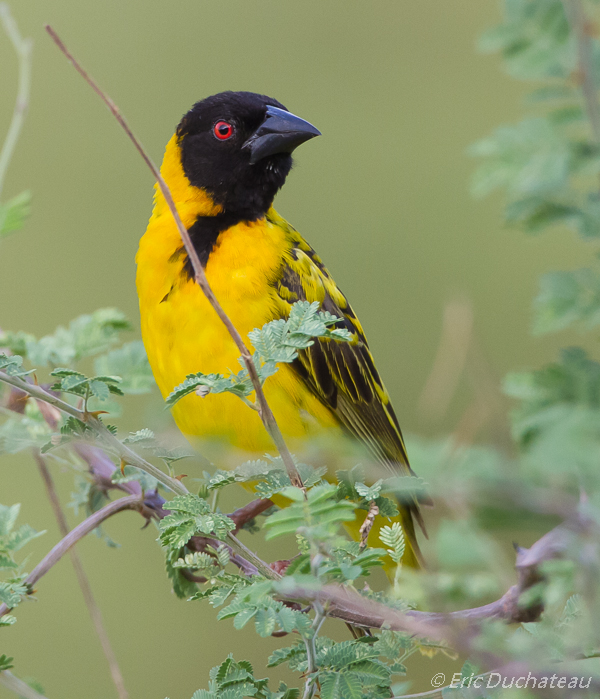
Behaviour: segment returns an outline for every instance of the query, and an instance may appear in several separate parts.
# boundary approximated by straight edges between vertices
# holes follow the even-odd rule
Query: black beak
[[[250,163],[254,164],[267,156],[279,153],[290,153],[299,145],[312,138],[322,134],[308,122],[284,110],[268,105],[266,118],[252,136],[243,144],[243,148],[250,148]]]

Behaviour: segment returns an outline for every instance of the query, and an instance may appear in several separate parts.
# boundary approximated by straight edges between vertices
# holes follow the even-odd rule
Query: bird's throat
[[[240,223],[256,221],[264,217],[265,212],[253,210],[224,211],[222,205],[215,203],[209,193],[191,184],[181,165],[181,152],[177,137],[173,136],[167,145],[161,169],[161,174],[169,188],[183,223],[189,232],[193,244],[203,267],[205,267],[221,233]],[[181,244],[173,254],[172,258],[184,257],[182,272],[189,278],[194,278],[193,268]],[[170,215],[166,202],[159,188],[156,187],[154,215]]]

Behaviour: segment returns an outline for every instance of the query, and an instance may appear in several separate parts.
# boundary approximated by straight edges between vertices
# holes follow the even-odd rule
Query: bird
[[[292,169],[292,152],[300,145],[322,134],[311,123],[297,116],[275,99],[257,93],[227,91],[200,100],[184,115],[166,146],[161,172],[216,297],[246,343],[249,332],[271,321],[288,317],[292,304],[298,301],[319,302],[321,309],[339,317],[338,327],[345,327],[352,335],[351,343],[319,340],[265,381],[264,393],[285,438],[295,445],[328,433],[341,433],[363,447],[371,459],[391,475],[412,475],[401,430],[388,393],[380,377],[359,319],[314,248],[273,208],[273,201]],[[227,373],[238,365],[239,350],[195,280],[194,273],[169,207],[159,188],[155,187],[153,212],[138,248],[136,282],[139,299],[142,338],[155,379],[164,398],[191,373]],[[199,396],[191,394],[181,400],[171,409],[175,422],[186,438],[225,443],[247,453],[261,454],[274,448],[258,414],[232,394]],[[422,521],[416,499],[400,503],[397,520],[402,525],[407,543],[403,563],[417,568],[421,560],[413,523]]]

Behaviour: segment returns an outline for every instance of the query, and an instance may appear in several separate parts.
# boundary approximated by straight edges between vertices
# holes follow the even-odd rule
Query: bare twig
[[[193,268],[195,279],[221,321],[226,327],[241,354],[242,359],[250,377],[257,397],[261,419],[281,456],[292,484],[297,487],[303,487],[302,481],[274,416],[266,400],[252,357],[241,336],[227,315],[214,294],[208,282],[203,268],[192,242],[188,231],[182,222],[168,186],[161,175],[159,170],[146,152],[138,139],[133,133],[116,105],[108,95],[104,93],[69,51],[51,26],[47,25],[46,30],[61,51],[73,65],[77,71],[102,100],[128,136],[152,173],[170,210],[183,242],[185,249]]]
[[[118,662],[102,619],[102,614],[94,596],[80,557],[75,547],[69,550],[73,567],[86,605],[107,661],[112,679],[120,699],[128,699],[128,693],[125,687],[124,680]],[[66,537],[70,531],[57,494],[55,489],[53,480],[43,456],[38,452],[34,450],[34,456],[46,488],[47,494],[53,510],[62,537]]]
[[[0,672],[0,685],[5,687],[24,699],[46,699],[46,697],[35,690],[22,680],[18,678],[6,669],[5,671]]]
[[[113,501],[91,515],[73,529],[54,546],[51,550],[33,570],[27,578],[24,583],[32,588],[36,582],[48,572],[77,542],[99,526],[104,521],[113,515],[124,510],[143,510],[144,505],[138,496],[132,495]],[[0,618],[11,610],[4,602],[0,607]]]
[[[581,86],[585,107],[595,141],[600,144],[600,107],[598,102],[597,87],[594,75],[594,64],[592,40],[590,29],[591,24],[585,13],[582,0],[563,0],[566,15],[570,24],[572,33],[576,40],[578,60],[578,76]]]
[[[27,111],[29,100],[31,77],[31,55],[33,43],[30,38],[23,39],[6,3],[0,3],[0,20],[7,35],[11,41],[18,56],[19,72],[17,96],[12,118],[0,155],[0,195],[1,195],[8,166],[17,143]]]

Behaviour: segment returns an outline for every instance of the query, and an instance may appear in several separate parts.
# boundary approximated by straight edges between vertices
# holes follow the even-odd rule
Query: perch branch
[[[117,106],[108,95],[104,93],[69,51],[51,26],[47,25],[46,30],[61,51],[87,83],[101,99],[123,129],[152,173],[170,210],[193,268],[195,279],[221,321],[225,326],[239,350],[253,385],[259,406],[259,413],[263,423],[281,456],[292,484],[297,487],[303,487],[302,481],[274,416],[267,402],[250,352],[239,333],[215,296],[209,284],[204,270],[192,242],[188,231],[182,222],[168,186],[161,175],[160,172],[130,128]]]

